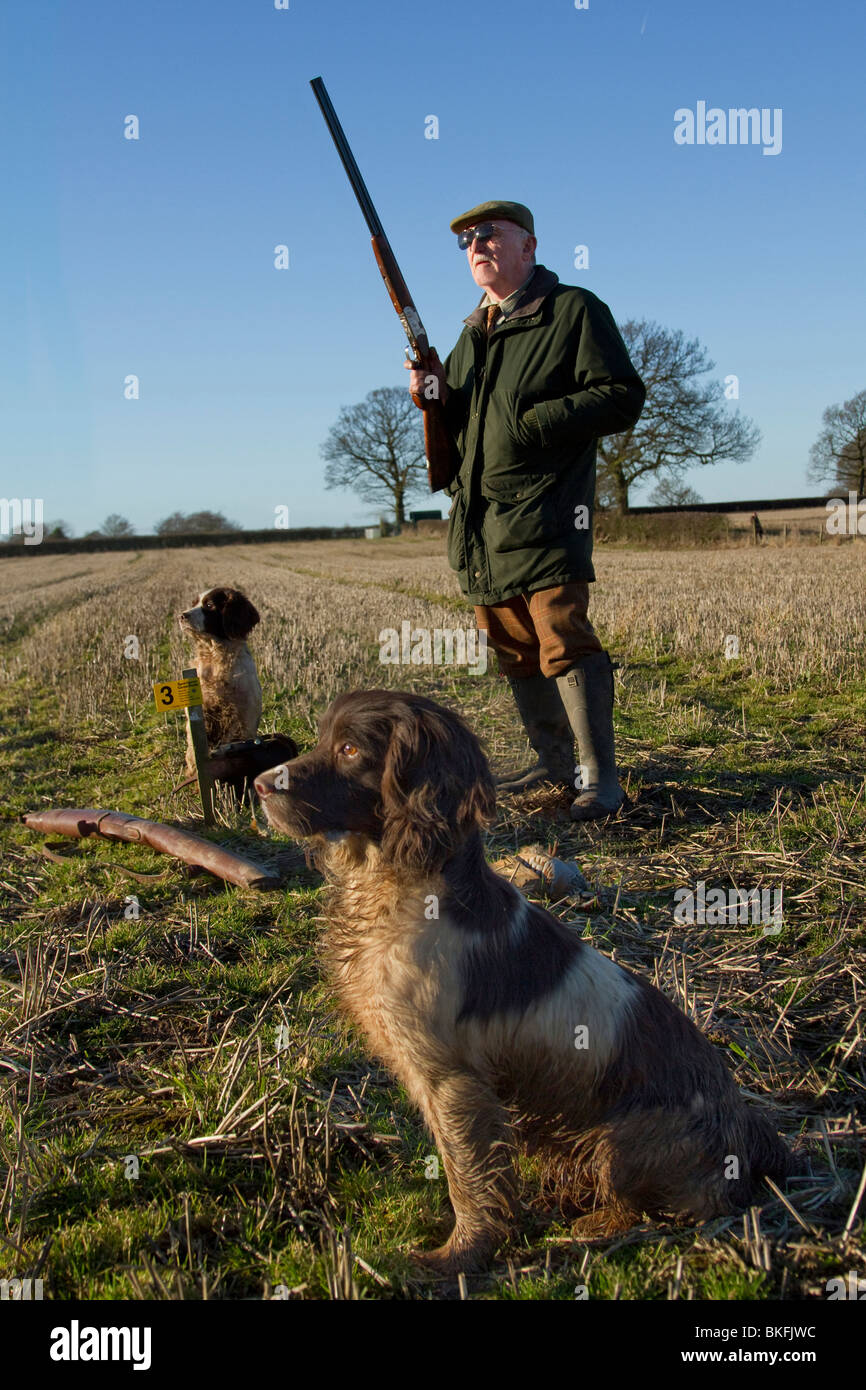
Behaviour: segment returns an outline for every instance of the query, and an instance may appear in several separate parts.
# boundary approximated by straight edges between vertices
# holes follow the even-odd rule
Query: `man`
[[[591,556],[597,437],[630,429],[639,416],[646,396],[608,307],[589,291],[560,284],[557,276],[536,262],[533,214],[523,204],[499,201],[483,203],[451,221],[476,283],[485,293],[444,365],[432,359],[445,414],[462,462],[448,491],[452,497],[448,538],[449,561],[500,659],[537,761],[529,770],[497,780],[501,790],[516,791],[547,783],[575,786],[574,738],[579,746],[580,791],[570,810],[574,820],[596,819],[616,811],[624,800],[615,767],[612,666],[587,617],[590,583],[595,579]],[[430,373],[411,368],[410,389],[422,401]]]

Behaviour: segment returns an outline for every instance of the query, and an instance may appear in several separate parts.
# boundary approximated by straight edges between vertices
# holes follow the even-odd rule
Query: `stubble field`
[[[206,586],[229,582],[251,595],[263,618],[250,640],[266,698],[262,728],[289,731],[305,749],[328,702],[346,688],[385,686],[417,690],[465,712],[498,768],[526,752],[506,686],[496,672],[380,663],[380,633],[387,628],[471,628],[472,618],[436,539],[379,540],[4,559],[0,564],[0,744],[5,788],[0,847],[0,1277],[42,1278],[47,1298],[450,1298],[459,1291],[418,1274],[407,1253],[441,1240],[450,1215],[444,1178],[431,1177],[430,1142],[402,1092],[337,1016],[316,962],[320,886],[298,847],[263,835],[228,807],[214,836],[283,871],[287,887],[273,894],[228,888],[139,847],[43,839],[19,825],[21,812],[62,805],[109,807],[200,829],[193,790],[171,791],[183,775],[183,724],[154,710],[150,685],[189,663],[175,617]],[[578,1283],[594,1298],[825,1298],[828,1279],[865,1269],[864,1202],[852,1213],[864,1158],[866,873],[866,566],[863,545],[658,551],[600,548],[591,616],[618,665],[616,718],[619,764],[632,806],[605,824],[573,825],[565,797],[504,798],[488,842],[494,860],[535,842],[579,861],[596,897],[554,906],[593,943],[673,996],[725,1052],[741,1086],[806,1157],[812,1170],[741,1217],[689,1229],[647,1225],[615,1241],[577,1242],[556,1212],[536,1207],[528,1165],[524,1216],[489,1276],[469,1279],[463,1294],[479,1298],[573,1298]],[[751,923],[683,924],[673,920],[676,890],[715,887],[782,891],[782,929],[774,935]]]

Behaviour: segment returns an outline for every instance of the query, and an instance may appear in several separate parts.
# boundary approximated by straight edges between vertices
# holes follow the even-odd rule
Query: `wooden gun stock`
[[[454,480],[460,468],[461,460],[454,440],[446,422],[442,402],[435,400],[422,403],[421,407],[424,411],[424,434],[428,476],[431,492],[445,488]],[[413,394],[417,405],[418,400]]]
[[[374,255],[388,293],[415,355],[412,365],[433,377],[437,375],[432,365],[436,350],[431,349],[423,325],[411,300],[407,286],[386,237],[382,235],[374,235],[371,240]],[[412,398],[416,406],[424,411],[424,437],[429,485],[432,493],[445,487],[455,478],[460,466],[461,460],[445,418],[443,402],[438,397],[428,398],[413,392]]]

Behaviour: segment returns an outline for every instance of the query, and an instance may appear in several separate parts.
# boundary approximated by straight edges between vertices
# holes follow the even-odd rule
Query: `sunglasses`
[[[464,250],[471,246],[474,240],[485,241],[494,236],[498,230],[494,223],[484,223],[468,228],[459,232],[457,238],[458,249]]]

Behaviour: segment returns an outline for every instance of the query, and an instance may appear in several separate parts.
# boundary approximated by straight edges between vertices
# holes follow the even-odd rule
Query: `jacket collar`
[[[506,322],[533,316],[538,312],[544,300],[559,282],[556,274],[539,263],[533,276],[526,286],[518,303]],[[470,327],[485,328],[487,310],[486,295],[471,314],[463,321]]]

